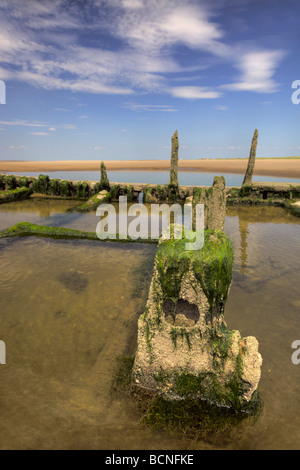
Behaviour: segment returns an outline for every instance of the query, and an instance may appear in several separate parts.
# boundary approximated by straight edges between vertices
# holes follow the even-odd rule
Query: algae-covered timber
[[[254,170],[256,154],[257,143],[258,137],[258,131],[259,130],[255,129],[254,134],[252,140],[249,158],[247,167],[242,186],[251,184]]]
[[[279,206],[284,208],[291,212],[294,215],[299,216],[298,206],[300,198],[300,184],[288,183],[253,182],[240,188],[236,187],[226,188],[226,205],[244,205],[275,206]]]
[[[21,187],[19,188],[8,190],[4,190],[0,191],[0,204],[2,203],[11,202],[19,200],[22,200],[30,197],[32,193],[32,189],[25,187]]]
[[[204,229],[212,229],[223,230],[225,221],[226,200],[225,183],[225,178],[221,176],[214,178],[213,185],[209,188],[194,188],[192,201],[193,215],[192,225],[194,230],[196,229],[196,218],[195,209],[197,204],[204,204]]]
[[[157,240],[146,239],[133,239],[128,236],[127,238],[119,238],[118,234],[113,236],[106,234],[107,238],[100,239],[95,232],[87,232],[68,228],[45,226],[35,224],[27,222],[20,222],[11,227],[0,232],[0,238],[31,236],[51,238],[62,239],[81,239],[101,241],[107,241],[127,243],[157,243]]]
[[[102,160],[100,167],[100,174],[101,172],[100,181],[100,190],[105,190],[109,191],[110,190],[110,186],[109,181],[107,176],[106,167],[103,161]]]
[[[186,245],[190,239],[190,233],[187,238],[168,240],[160,240],[155,260],[152,280],[145,310],[138,320],[138,345],[133,370],[133,380],[137,386],[157,393],[167,400],[200,399],[216,405],[244,411],[253,407],[260,378],[260,368],[262,361],[256,338],[250,336],[242,338],[238,330],[231,330],[227,327],[224,317],[224,309],[232,279],[233,259],[234,253],[230,239],[221,230],[205,230],[204,235],[204,244],[200,250],[187,250]]]
[[[205,438],[214,434],[219,434],[224,433],[226,436],[238,426],[244,423],[250,426],[257,420],[262,409],[262,400],[258,392],[246,412],[242,411],[238,411],[229,407],[221,407],[201,399],[188,398],[177,400],[172,400],[168,399],[162,394],[153,393],[149,390],[138,387],[132,382],[132,374],[134,362],[134,357],[126,356],[117,356],[115,360],[113,375],[112,393],[124,394],[130,397],[136,404],[141,417],[140,422],[154,428],[164,429],[175,434],[182,434],[186,437],[194,439],[199,438]],[[192,390],[195,385],[195,380],[192,378],[190,382],[188,375],[183,375],[179,382],[179,390],[185,389]]]

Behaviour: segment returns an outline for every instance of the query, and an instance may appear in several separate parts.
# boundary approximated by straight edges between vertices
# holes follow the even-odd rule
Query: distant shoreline
[[[100,171],[100,165],[101,159],[97,160],[81,161],[76,160],[54,161],[0,161],[0,172],[41,172],[66,171]],[[192,171],[221,173],[244,174],[246,170],[248,158],[243,159],[220,159],[178,160],[178,169],[182,171]],[[285,158],[258,158],[256,161],[254,175],[283,177],[296,178],[300,178],[300,157],[287,157]],[[117,161],[104,161],[108,171],[169,171],[170,167],[170,160],[139,160]]]

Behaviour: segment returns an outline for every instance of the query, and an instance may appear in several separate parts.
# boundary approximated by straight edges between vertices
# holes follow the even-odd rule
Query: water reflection
[[[240,252],[241,268],[241,272],[244,273],[247,266],[247,258],[248,260],[247,251],[248,244],[247,241],[247,235],[249,234],[248,225],[248,221],[243,219],[240,215],[239,217],[239,228],[241,240],[240,247]]]
[[[79,201],[71,200],[39,199],[35,198],[25,200],[0,204],[0,230],[6,229],[19,222],[43,223],[48,218],[57,216],[60,214],[65,214],[65,212],[77,206]]]

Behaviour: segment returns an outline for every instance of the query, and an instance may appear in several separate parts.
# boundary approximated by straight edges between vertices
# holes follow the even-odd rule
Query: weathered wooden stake
[[[249,159],[248,160],[248,164],[244,179],[242,186],[246,185],[250,185],[252,181],[252,178],[254,170],[255,160],[256,156],[256,152],[258,136],[258,131],[259,130],[255,129],[252,141]]]

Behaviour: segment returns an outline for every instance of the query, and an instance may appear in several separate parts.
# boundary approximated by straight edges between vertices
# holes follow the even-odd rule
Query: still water
[[[195,170],[191,171],[178,170],[178,175],[179,185],[204,186],[212,186],[215,176],[225,176],[226,186],[241,186],[243,181],[244,175],[240,174],[200,172]],[[131,184],[135,183],[156,184],[164,185],[169,183],[169,171],[140,171],[125,170],[123,171],[108,171],[107,174],[110,182],[125,182]],[[54,172],[47,172],[50,178],[64,179],[76,181],[98,181],[100,177],[100,171],[58,171]],[[279,177],[254,175],[254,181],[259,182],[279,182],[300,183],[299,178],[285,178]],[[15,175],[34,176],[38,177],[41,172],[19,173],[14,172]]]
[[[154,430],[139,423],[140,416],[133,402],[124,396],[111,394],[112,373],[115,357],[121,354],[134,355],[137,319],[145,304],[151,277],[156,245],[120,244],[108,242],[53,240],[36,238],[0,239],[1,278],[0,283],[1,306],[0,317],[0,339],[5,341],[7,350],[6,365],[0,365],[0,449],[104,449],[108,450],[133,449],[183,450],[188,449],[299,449],[300,431],[300,366],[292,363],[292,342],[300,337],[299,317],[300,313],[299,287],[300,283],[300,220],[280,208],[262,207],[228,207],[224,230],[232,240],[235,252],[233,280],[224,316],[230,329],[239,329],[243,336],[257,336],[263,360],[260,390],[263,401],[263,411],[254,424],[245,422],[230,432],[211,435],[204,440],[194,440],[160,430]],[[10,204],[11,209],[0,205],[0,219],[3,225],[19,222],[22,213],[25,220],[49,224],[54,221],[59,225],[92,230],[97,220],[94,213],[84,214],[65,212],[70,206],[61,201],[32,201],[31,207],[22,202]]]

